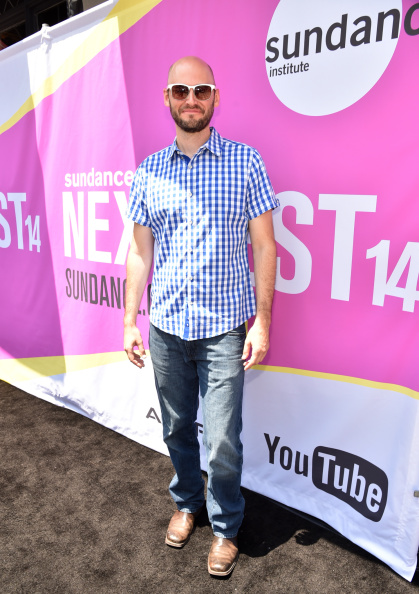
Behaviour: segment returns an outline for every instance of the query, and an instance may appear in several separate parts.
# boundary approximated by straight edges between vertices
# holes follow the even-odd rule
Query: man
[[[150,350],[163,420],[163,433],[176,473],[170,485],[170,492],[177,506],[166,533],[166,544],[180,548],[186,544],[193,530],[195,520],[205,503],[198,442],[195,429],[199,390],[202,396],[203,430],[208,465],[207,508],[214,535],[208,561],[209,574],[221,576],[231,574],[238,557],[237,533],[243,519],[244,501],[240,489],[242,463],[241,418],[244,372],[262,360],[269,348],[269,330],[276,269],[276,251],[271,212],[278,204],[259,154],[248,146],[223,139],[209,124],[220,99],[211,68],[198,57],[185,57],[176,62],[170,69],[164,100],[176,124],[176,139],[172,145],[146,159],[137,170],[131,189],[128,215],[134,222],[133,238],[128,257],[124,347],[130,360],[141,369],[145,352],[141,335],[136,326],[136,316],[152,264],[155,239],[158,245],[153,275],[150,321]],[[256,313],[247,257],[247,232],[252,242],[257,306],[255,321],[246,338],[245,321]]]

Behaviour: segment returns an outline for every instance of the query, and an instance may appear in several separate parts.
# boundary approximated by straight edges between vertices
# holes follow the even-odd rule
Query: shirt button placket
[[[195,214],[194,199],[193,175],[192,171],[193,167],[192,159],[188,166],[188,174],[190,207],[189,211],[190,215],[190,230],[189,253],[189,257],[191,264],[190,270],[189,299],[188,298],[189,303],[190,321],[191,321],[190,330],[192,326],[191,338],[195,340],[195,323],[193,305],[193,280],[195,275],[193,254],[194,240],[194,218]]]
[[[190,174],[192,167],[191,161],[188,166],[187,176],[188,198],[189,231],[188,244],[189,249],[188,252],[189,271],[188,288],[188,297],[187,295],[189,318],[189,338],[192,339],[194,338],[193,312],[191,306],[192,287],[193,275],[193,260],[192,256],[193,250],[192,251],[193,243],[193,194],[191,190],[191,178]]]

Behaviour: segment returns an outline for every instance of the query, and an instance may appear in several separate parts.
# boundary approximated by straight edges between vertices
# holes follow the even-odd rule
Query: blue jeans
[[[163,437],[166,444],[176,473],[170,485],[169,490],[179,510],[190,513],[195,512],[205,503],[204,486],[200,464],[199,445],[195,423],[197,416],[199,390],[202,398],[203,428],[203,439],[206,450],[208,469],[207,500],[208,514],[215,536],[230,538],[236,536],[243,519],[244,501],[240,488],[243,457],[243,449],[240,437],[242,426],[242,408],[244,373],[242,355],[246,333],[244,324],[234,330],[212,338],[187,341],[163,331],[150,324],[150,351],[154,369],[156,386],[161,408],[163,427]]]

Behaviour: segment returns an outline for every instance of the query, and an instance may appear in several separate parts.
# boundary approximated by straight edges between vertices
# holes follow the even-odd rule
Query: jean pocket
[[[234,336],[245,336],[246,334],[246,324],[244,323],[239,326],[227,332],[227,334]]]

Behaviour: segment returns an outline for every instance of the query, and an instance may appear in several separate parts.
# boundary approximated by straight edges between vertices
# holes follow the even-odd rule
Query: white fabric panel
[[[416,565],[419,536],[419,500],[413,494],[419,483],[419,450],[418,401],[399,393],[345,382],[286,374],[255,371],[248,375],[245,403],[244,430],[245,461],[243,484],[252,489],[323,520],[347,537],[386,562],[393,569],[408,579],[412,578]],[[319,447],[336,449],[347,453],[347,492],[350,496],[353,467],[357,460],[350,462],[352,456],[357,456],[381,469],[388,478],[388,498],[381,520],[375,521],[366,518],[347,503],[315,486],[312,479],[314,450]],[[296,453],[300,451],[300,469],[304,454],[308,463],[307,476],[295,472]],[[280,438],[274,453],[274,463],[270,463],[268,445],[264,433],[269,434],[271,446],[276,436]],[[329,460],[329,482],[333,483],[335,466],[331,459],[323,457],[319,460],[325,463]],[[366,481],[365,500],[367,496],[369,475],[365,474]],[[343,468],[336,479],[342,484]],[[292,451],[292,466],[288,471],[289,458]],[[404,559],[409,559],[409,567],[405,568]],[[360,494],[358,479],[356,494]],[[377,501],[369,501],[372,506],[377,505]],[[364,473],[359,463],[359,474]],[[401,435],[400,426],[405,429]]]
[[[42,83],[49,77],[55,73],[58,69],[90,35],[92,31],[107,15],[111,10],[118,0],[108,0],[108,1],[86,12],[51,27],[44,28],[39,32],[0,52],[0,80],[7,81],[7,93],[2,93],[0,107],[0,126],[9,120],[29,97],[38,90]],[[50,51],[53,43],[55,51]]]
[[[419,538],[419,499],[412,496],[419,484],[419,424],[418,401],[400,393],[340,381],[275,372],[251,370],[246,375],[244,406],[244,455],[243,486],[323,520],[351,540],[381,559],[406,579],[411,579],[415,571]],[[127,361],[24,383],[19,387],[41,398],[76,411],[144,445],[167,455],[167,450],[162,440],[161,414],[155,389],[151,360],[147,359],[146,367],[140,371]],[[369,513],[374,519],[365,517],[345,501],[315,485],[313,481],[313,467],[320,468],[320,477],[324,477],[328,465],[328,483],[346,484],[346,495],[356,503],[361,496],[363,477],[365,481],[364,495],[360,504],[368,514],[367,499],[371,508],[383,509],[382,518],[375,522],[381,511]],[[363,469],[371,470],[369,465],[375,465],[388,479],[387,502],[383,487],[381,497],[374,486],[385,487]],[[202,446],[203,432],[200,410],[197,421],[197,432],[201,446],[202,468],[206,469],[205,451]],[[340,471],[335,475],[338,458],[334,461],[329,449],[348,454]],[[328,448],[319,457],[313,458],[316,448]]]

